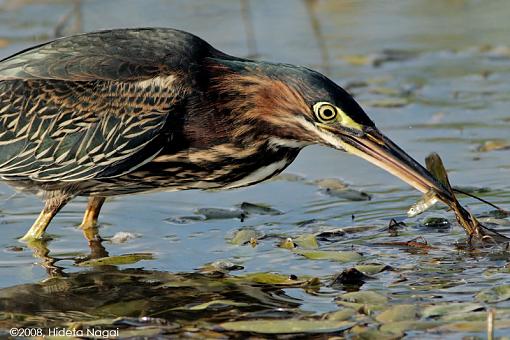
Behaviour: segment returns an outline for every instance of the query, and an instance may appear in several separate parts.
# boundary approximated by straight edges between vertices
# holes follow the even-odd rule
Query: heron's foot
[[[51,211],[47,211],[43,210],[37,219],[32,226],[28,231],[19,241],[26,242],[26,243],[43,239],[43,236],[48,225],[55,214],[55,213]]]
[[[72,197],[72,196],[67,195],[60,192],[53,192],[51,196],[45,200],[45,205],[43,209],[34,223],[27,233],[19,240],[23,242],[28,242],[42,239],[46,229],[53,218],[59,211]]]
[[[84,215],[82,223],[80,227],[82,230],[85,237],[89,242],[96,241],[101,241],[98,230],[98,223],[97,223],[100,210],[105,200],[105,197],[90,197],[88,203],[87,208]]]

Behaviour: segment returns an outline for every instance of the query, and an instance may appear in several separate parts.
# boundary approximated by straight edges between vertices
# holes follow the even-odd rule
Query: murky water
[[[35,219],[42,205],[37,198],[18,194],[6,185],[0,185],[0,333],[14,326],[121,328],[123,336],[174,334],[203,337],[240,336],[238,324],[223,324],[228,321],[299,318],[318,321],[310,329],[359,338],[403,336],[404,332],[409,338],[458,338],[462,335],[485,336],[487,309],[496,308],[496,336],[510,333],[509,253],[498,249],[463,251],[454,246],[465,237],[451,213],[440,207],[414,218],[406,218],[405,211],[420,197],[416,191],[362,160],[320,146],[305,149],[282,177],[250,188],[221,192],[191,192],[163,193],[115,198],[107,201],[101,216],[101,234],[107,239],[122,231],[136,237],[122,243],[105,241],[103,245],[110,256],[147,253],[153,256],[112,258],[132,264],[92,266],[78,265],[87,255],[106,251],[97,246],[91,250],[77,229],[86,201],[77,198],[58,215],[49,230],[53,240],[32,249],[17,241]],[[71,1],[27,1],[5,0],[0,1],[0,55],[5,56],[56,35],[111,27],[166,26],[187,30],[203,37],[219,49],[235,55],[307,65],[323,71],[354,94],[380,128],[419,161],[432,151],[440,152],[454,184],[489,189],[478,195],[510,210],[510,150],[476,151],[488,141],[510,143],[510,20],[510,3],[502,0],[487,2],[471,0],[427,1],[215,1],[213,6],[210,1],[83,1],[77,7]],[[313,180],[335,177],[372,196],[371,201],[354,201],[326,193]],[[196,212],[204,208],[237,209],[244,202],[263,204],[283,212],[267,215],[264,210],[251,212],[244,218],[208,218]],[[283,239],[315,234],[321,251],[345,251],[346,258],[316,259],[318,251],[301,245],[291,250],[277,246]],[[355,266],[370,277],[349,285],[334,276]],[[230,239],[242,227],[258,239],[256,246],[233,244]],[[405,242],[422,236],[431,248],[416,248],[383,243]],[[462,199],[476,215],[486,214],[491,208],[469,199]],[[452,225],[432,227],[423,225],[428,217],[445,217]],[[407,224],[393,237],[386,228],[392,218]],[[216,261],[227,261],[238,266],[235,271],[205,266]],[[509,230],[510,219],[500,219],[498,229]],[[371,295],[344,295],[348,291],[375,292]],[[277,273],[285,276],[259,277],[252,273]],[[375,263],[383,266],[366,268],[358,265]],[[332,319],[333,325],[318,322]],[[159,319],[139,320],[145,316]]]

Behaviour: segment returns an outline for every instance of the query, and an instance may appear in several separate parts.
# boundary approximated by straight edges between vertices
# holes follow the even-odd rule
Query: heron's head
[[[220,96],[228,108],[236,117],[236,124],[233,132],[240,136],[255,131],[273,144],[291,147],[301,147],[312,144],[320,144],[344,151],[362,158],[389,172],[422,192],[427,192],[433,188],[441,197],[448,199],[450,195],[447,189],[432,176],[427,170],[378,130],[374,123],[350,94],[325,76],[307,68],[290,65],[250,62],[229,61],[221,64],[228,66],[228,71],[221,76],[218,85]]]

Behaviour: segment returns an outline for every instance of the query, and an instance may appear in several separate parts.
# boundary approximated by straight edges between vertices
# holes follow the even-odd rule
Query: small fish
[[[442,200],[446,204],[453,210],[459,223],[465,230],[470,244],[475,240],[480,241],[483,243],[505,243],[510,242],[510,238],[503,235],[494,230],[488,228],[482,225],[475,217],[472,213],[463,208],[457,199],[454,194],[442,161],[439,155],[435,153],[433,153],[426,157],[426,166],[433,176],[445,186],[452,195],[451,199],[447,201]]]
[[[407,213],[408,217],[413,217],[418,215],[422,213],[427,210],[439,201],[436,195],[434,190],[429,191],[423,195],[421,199],[413,205],[411,207],[408,211]]]

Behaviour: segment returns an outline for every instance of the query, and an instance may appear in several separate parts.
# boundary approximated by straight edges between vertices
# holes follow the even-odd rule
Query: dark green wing
[[[186,94],[184,85],[188,70],[199,57],[206,57],[205,43],[195,37],[179,31],[158,29],[106,31],[60,39],[32,49],[21,52],[0,62],[0,176],[5,179],[19,179],[28,178],[38,181],[79,181],[88,179],[120,176],[148,162],[164,147],[168,140],[166,124],[170,124],[169,115],[175,114],[177,104]]]
[[[200,38],[185,32],[177,30],[160,28],[147,28],[145,29],[120,29],[94,32],[58,39],[17,53],[5,59],[0,62],[0,80],[23,79],[52,79],[78,81],[109,80],[137,80],[146,79],[164,74],[182,73],[184,75],[194,68],[204,58],[214,54],[221,54]]]

